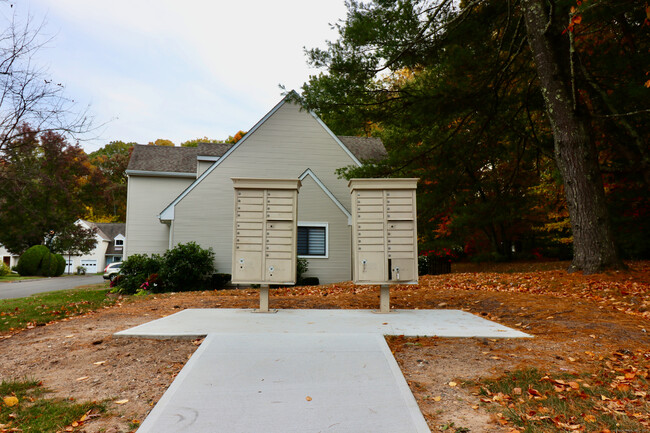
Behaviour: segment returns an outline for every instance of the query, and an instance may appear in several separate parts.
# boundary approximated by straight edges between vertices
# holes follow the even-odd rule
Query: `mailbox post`
[[[399,284],[418,284],[416,191],[418,178],[405,178],[403,179],[352,179],[349,183],[351,196],[353,241],[353,282],[360,285],[375,284],[380,285],[380,313],[390,313],[390,285]]]
[[[296,280],[297,226],[297,194],[302,182],[297,179],[232,178],[234,189],[234,216],[233,239],[232,282],[239,284],[260,284],[260,312],[268,312],[269,284],[294,285]]]

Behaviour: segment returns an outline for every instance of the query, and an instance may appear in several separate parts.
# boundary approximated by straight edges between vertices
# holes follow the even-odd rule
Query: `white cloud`
[[[87,147],[94,148],[110,140],[118,139],[144,142],[164,137],[177,142],[203,135],[223,139],[240,129],[249,128],[280,99],[279,83],[286,84],[288,88],[297,88],[308,79],[309,71],[302,47],[323,46],[326,39],[333,39],[337,36],[327,25],[345,16],[344,0],[322,0],[317,2],[294,0],[224,2],[220,1],[174,1],[116,0],[109,2],[74,0],[28,0],[17,7],[19,13],[25,13],[28,7],[34,17],[47,15],[47,32],[56,36],[44,54],[56,79],[64,81],[71,96],[83,102],[92,102],[91,109],[101,122],[118,117],[108,124],[100,140]]]

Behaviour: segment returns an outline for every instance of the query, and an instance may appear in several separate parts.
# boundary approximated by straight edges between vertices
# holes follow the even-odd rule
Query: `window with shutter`
[[[297,251],[299,256],[320,257],[327,257],[327,226],[322,226],[298,225],[297,242]]]

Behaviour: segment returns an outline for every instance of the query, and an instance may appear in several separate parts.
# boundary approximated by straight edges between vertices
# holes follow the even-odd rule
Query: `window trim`
[[[325,255],[298,255],[298,258],[315,259],[329,259],[329,223],[325,222],[319,222],[299,221],[297,224],[298,227],[306,227],[325,228]],[[296,234],[296,243],[297,241],[297,232]]]

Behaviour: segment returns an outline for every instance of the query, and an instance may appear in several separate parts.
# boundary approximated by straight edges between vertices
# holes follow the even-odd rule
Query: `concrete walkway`
[[[223,309],[193,309],[180,312],[115,334],[123,337],[184,338],[207,335],[205,340],[183,369],[138,430],[139,433],[256,433],[325,432],[420,433],[430,431],[403,376],[384,339],[383,335],[408,335],[458,337],[522,338],[528,335],[458,310],[402,310],[389,314],[376,314],[368,310],[281,310],[275,314],[260,314],[245,310]]]

